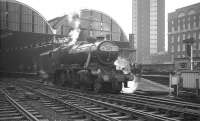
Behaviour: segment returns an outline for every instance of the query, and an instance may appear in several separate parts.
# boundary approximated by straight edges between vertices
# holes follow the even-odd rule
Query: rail
[[[182,114],[186,114],[190,116],[189,117],[192,115],[197,116],[198,120],[200,119],[198,117],[200,113],[198,108],[196,111],[196,107],[200,107],[199,106],[192,103],[184,102],[180,101],[176,101],[167,99],[158,99],[153,97],[151,98],[147,96],[142,97],[144,98],[139,98],[135,99],[133,98],[138,96],[134,94],[132,95],[125,95],[128,96],[133,99],[128,99],[126,96],[126,98],[121,95],[116,95],[116,97],[107,97],[104,95],[98,95],[100,96],[89,94],[67,90],[58,89],[54,87],[46,86],[45,87],[38,84],[36,87],[44,89],[53,90],[51,91],[57,93],[61,96],[69,95],[69,93],[75,97],[78,95],[79,95],[77,98],[86,100],[94,102],[96,101],[96,102],[100,101],[99,104],[101,101],[101,105],[106,105],[106,107],[111,107],[117,109],[115,110],[120,110],[125,112],[127,113],[131,113],[131,114],[135,113],[135,115],[142,115],[143,113],[143,117],[145,117],[154,118],[160,120],[176,120],[184,117],[181,117]],[[166,114],[172,111],[173,112],[177,112],[178,116],[170,118],[168,117],[170,116],[162,116],[163,114],[158,112],[156,111],[148,111],[144,112],[145,108],[150,108],[158,110],[165,110],[165,112],[164,114]],[[141,110],[131,108],[128,106],[133,105],[133,104],[137,106],[137,105],[141,105],[141,107],[146,107]],[[120,99],[120,97],[121,96],[125,99]],[[155,113],[159,113],[160,114],[155,114]],[[195,110],[192,109],[194,108]]]
[[[125,113],[131,115],[135,115],[141,118],[142,117],[148,119],[155,119],[161,121],[167,121],[165,120],[172,121],[180,121],[174,118],[171,118],[156,114],[150,113],[151,112],[146,112],[139,110],[138,110],[131,108],[125,107],[118,105],[113,104],[108,102],[101,101],[96,99],[89,98],[86,96],[85,95],[83,96],[75,94],[68,94],[74,97],[76,97],[77,100],[78,98],[79,103],[83,101],[88,102],[90,102],[94,104],[96,103],[96,105],[100,105],[104,107],[110,108],[110,109],[114,110],[114,112],[118,111],[122,111],[119,113]],[[63,94],[58,94],[62,97],[53,98],[56,100],[64,101],[66,102],[65,100],[61,100],[59,99],[63,97]],[[45,95],[49,97],[50,94],[45,94],[43,93],[43,95]],[[39,93],[43,92],[40,89],[40,91],[36,91]],[[59,93],[54,90],[53,92]],[[100,115],[99,113],[98,115]]]
[[[12,105],[13,106],[22,114],[24,115],[22,116],[25,116],[28,120],[33,121],[41,121],[38,119],[30,113],[25,109],[18,103],[12,98],[7,94],[7,92],[1,89],[0,91],[4,94],[7,99]]]

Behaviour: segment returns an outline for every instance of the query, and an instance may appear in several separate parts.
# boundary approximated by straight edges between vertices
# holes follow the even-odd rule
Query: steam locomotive
[[[82,89],[90,89],[96,92],[104,91],[109,92],[120,92],[122,88],[122,82],[126,82],[132,78],[132,76],[128,74],[123,74],[122,70],[116,70],[116,66],[114,64],[118,57],[120,52],[120,48],[114,41],[110,41],[104,40],[100,37],[92,41],[79,41],[72,46],[67,46],[70,44],[63,44],[58,47],[56,51],[52,51],[47,54],[41,54],[41,62],[44,70],[48,70],[44,66],[47,61],[47,57],[49,61],[50,59],[53,69],[52,73],[54,76],[53,83],[56,85],[65,86],[69,86]]]
[[[24,43],[25,47],[20,47],[7,50],[2,49],[1,54],[1,62],[0,66],[1,74],[8,73],[14,73],[18,72],[20,75],[27,74],[33,74],[37,71],[39,76],[44,77],[46,81],[50,80],[56,85],[65,86],[69,86],[77,88],[85,89],[85,88],[94,90],[95,92],[104,91],[108,91],[117,92],[121,91],[122,87],[122,82],[126,82],[132,79],[132,76],[129,74],[124,74],[122,70],[116,70],[114,63],[120,55],[121,49],[120,45],[122,45],[126,42],[122,43],[118,42],[105,40],[101,37],[94,38],[87,41],[77,41],[73,46],[68,43],[69,38],[65,39],[61,36],[56,36],[56,42],[53,42],[53,35],[45,35],[47,36],[31,33],[31,34],[8,31],[10,32],[5,31],[5,33],[12,33],[12,35],[7,39],[14,40],[15,37],[20,38],[13,42],[13,46],[19,43]],[[31,38],[36,38],[36,37],[44,39],[44,40],[37,39],[44,42],[37,44],[35,40],[31,40]],[[42,76],[40,70],[46,73],[47,76]],[[24,42],[23,40],[30,40],[29,44]],[[34,44],[30,45],[32,41],[36,43],[34,46]],[[129,43],[124,46],[128,47]]]

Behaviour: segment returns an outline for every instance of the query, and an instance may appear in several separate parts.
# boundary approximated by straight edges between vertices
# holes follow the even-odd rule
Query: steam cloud
[[[64,50],[68,48],[73,47],[76,43],[78,39],[80,32],[81,31],[79,27],[80,27],[80,12],[72,12],[74,13],[70,13],[66,18],[68,22],[68,23],[72,28],[72,30],[70,31],[68,36],[70,37],[65,37],[61,39],[58,39],[60,40],[56,43],[62,44],[56,48],[52,49],[54,50],[49,50],[40,54],[40,56],[48,55],[48,54],[52,52],[56,52],[60,50]]]
[[[120,70],[124,73],[122,74],[131,74],[131,70],[130,63],[126,58],[119,56],[115,62],[114,63],[115,67],[116,65],[116,70]],[[127,82],[128,83],[128,87],[124,87],[124,83],[122,83],[122,88],[121,93],[134,93],[136,90],[138,86],[138,84],[136,80],[137,79],[135,75],[134,78],[134,79]]]
[[[69,36],[71,39],[71,40],[68,44],[68,46],[76,45],[74,44],[77,42],[80,32],[80,27],[79,29],[80,25],[80,15],[78,12],[76,13],[69,14],[68,19],[69,22],[73,29],[72,30],[69,34]]]

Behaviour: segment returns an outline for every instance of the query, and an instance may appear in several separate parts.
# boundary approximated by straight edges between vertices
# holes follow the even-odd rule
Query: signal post
[[[187,39],[183,40],[183,44],[184,42],[186,46],[186,54],[189,58],[190,56],[190,65],[191,69],[190,67],[191,71],[193,71],[193,48],[194,38],[189,38],[191,39]]]

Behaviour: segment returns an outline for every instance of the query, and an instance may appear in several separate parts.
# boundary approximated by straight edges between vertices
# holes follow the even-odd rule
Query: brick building
[[[198,3],[192,5],[177,9],[175,10],[177,11],[168,14],[168,50],[171,55],[171,61],[175,64],[177,68],[190,68],[190,58],[186,53],[186,46],[183,42],[183,40],[189,39],[192,38],[194,39],[193,48],[193,53],[194,67],[195,69],[200,67],[200,3]]]

